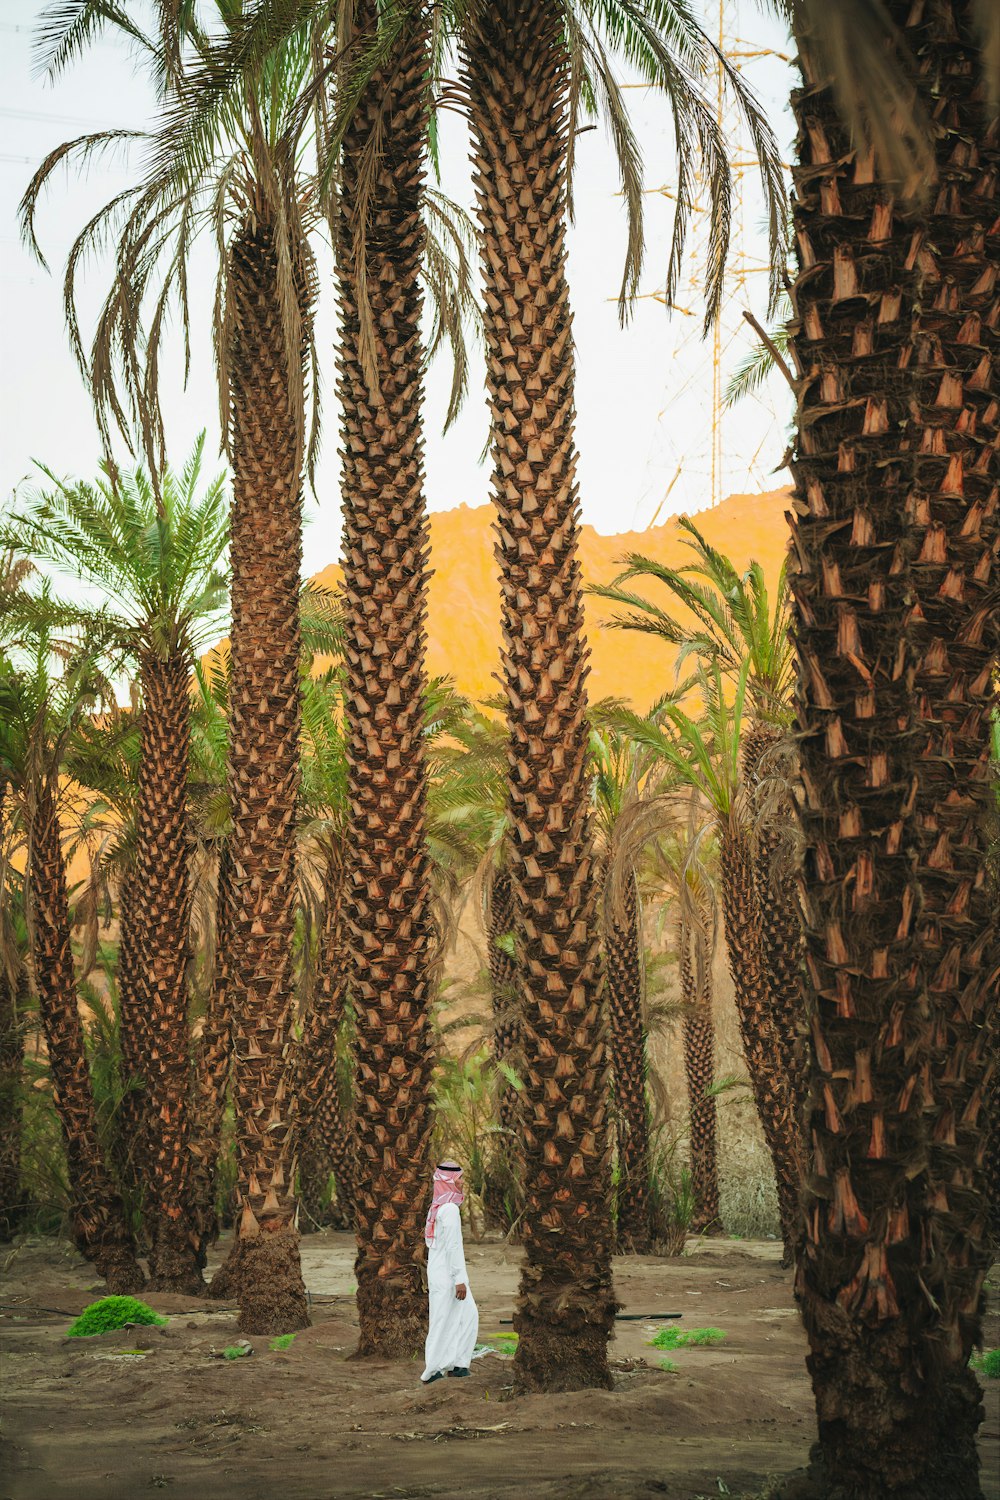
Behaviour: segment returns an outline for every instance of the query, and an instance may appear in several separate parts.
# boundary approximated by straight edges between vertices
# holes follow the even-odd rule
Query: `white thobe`
[[[434,1237],[428,1249],[427,1272],[429,1295],[429,1325],[425,1348],[425,1369],[421,1378],[425,1382],[437,1373],[445,1373],[454,1368],[469,1369],[478,1333],[478,1310],[470,1288],[465,1261],[459,1205],[446,1202],[437,1211]],[[457,1284],[464,1284],[468,1290],[465,1299],[460,1301],[455,1294]]]

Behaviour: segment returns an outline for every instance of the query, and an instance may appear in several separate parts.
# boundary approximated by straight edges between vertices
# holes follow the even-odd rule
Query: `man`
[[[432,1202],[425,1225],[425,1239],[428,1249],[427,1272],[429,1295],[429,1326],[425,1349],[425,1369],[421,1378],[423,1383],[430,1383],[445,1376],[467,1377],[478,1332],[478,1310],[469,1288],[465,1262],[460,1212],[464,1194],[461,1166],[452,1161],[443,1161],[434,1172]]]

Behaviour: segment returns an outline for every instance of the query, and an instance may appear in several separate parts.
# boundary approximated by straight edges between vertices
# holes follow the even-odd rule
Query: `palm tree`
[[[218,567],[229,535],[222,476],[200,490],[204,436],[200,437],[182,473],[162,472],[157,493],[144,471],[123,472],[106,465],[96,484],[63,482],[42,466],[52,488],[27,495],[0,526],[3,543],[101,591],[100,609],[56,607],[101,645],[114,664],[137,663],[143,705],[134,834],[134,861],[123,882],[121,960],[118,976],[125,1066],[142,1081],[144,1093],[139,1128],[154,1281],[162,1290],[197,1291],[202,1285],[187,1200],[189,1043],[187,970],[189,959],[190,884],[187,798],[191,705],[188,683],[196,652],[217,636],[225,597],[225,577]]]
[[[308,232],[324,206],[304,148],[314,115],[299,102],[315,63],[307,27],[272,51],[266,66],[235,81],[220,105],[212,39],[192,20],[158,127],[140,139],[150,162],[145,180],[94,218],[72,250],[66,292],[71,331],[75,331],[74,276],[81,254],[112,239],[117,259],[115,286],[102,311],[91,360],[74,338],[103,422],[138,430],[152,461],[163,446],[157,387],[159,349],[173,298],[187,331],[187,258],[200,232],[210,230],[218,250],[215,333],[222,424],[233,469],[229,798],[233,824],[229,839],[227,998],[232,1018],[240,1233],[233,1270],[244,1330],[284,1332],[309,1321],[298,1256],[288,1069],[293,1007],[294,932],[297,888],[295,837],[298,785],[301,511],[315,282]],[[33,240],[32,219],[38,196],[58,161],[99,150],[110,138],[104,133],[58,149],[41,165],[24,200],[25,231]],[[219,6],[220,30],[240,29],[241,11]],[[138,326],[147,292],[157,287],[147,337]],[[159,40],[147,39],[149,53],[156,58]]]
[[[730,701],[721,663],[713,657],[709,665],[699,665],[696,678],[702,705],[702,722],[694,720],[677,703],[665,706],[662,727],[632,715],[625,718],[637,740],[659,755],[698,796],[710,811],[718,841],[725,935],[742,1041],[757,1110],[774,1166],[786,1260],[791,1261],[799,1228],[799,1198],[803,1166],[801,1130],[786,1071],[781,1064],[781,1048],[767,980],[748,814],[741,779],[741,738],[749,670],[746,660],[737,679],[735,699]]]
[[[644,848],[674,820],[663,764],[615,720],[620,706],[614,701],[595,705],[590,741],[594,769],[595,823],[602,874],[601,922],[610,1022],[617,1155],[616,1232],[618,1252],[648,1253],[652,1245],[650,1119],[647,1093],[648,1039],[645,1015],[642,922],[638,869]],[[647,717],[656,725],[663,705],[657,705]]]
[[[525,1389],[609,1384],[606,1348],[612,1325],[606,1080],[609,1060],[598,950],[597,904],[587,756],[586,669],[577,549],[578,517],[573,398],[574,362],[565,255],[569,183],[581,100],[601,101],[617,144],[632,227],[622,300],[634,291],[641,259],[641,165],[608,53],[614,50],[668,96],[678,133],[680,201],[669,281],[674,284],[690,189],[693,151],[701,147],[715,191],[717,271],[725,257],[726,155],[698,86],[709,61],[707,43],[687,14],[655,4],[502,2],[462,6],[461,57],[472,135],[484,278],[488,392],[492,416],[493,487],[501,574],[503,659],[509,736],[510,868],[515,894],[525,1062],[525,1262],[518,1302],[516,1376]],[[755,111],[750,110],[764,159],[776,166],[776,156]],[[713,273],[710,311],[719,292]]]
[[[0,769],[10,801],[15,802],[27,839],[26,874],[27,908],[33,986],[40,1012],[67,1161],[73,1239],[81,1252],[91,1261],[114,1295],[135,1292],[145,1284],[121,1198],[103,1157],[81,1023],[72,950],[65,861],[65,841],[59,815],[59,773],[61,752],[68,729],[93,699],[93,662],[76,652],[58,682],[50,679],[50,641],[42,632],[29,659],[18,665],[9,658],[0,658]]]
[[[344,1117],[337,1064],[338,1040],[345,1017],[349,972],[345,903],[346,869],[349,858],[347,832],[347,768],[343,721],[343,680],[341,671],[332,668],[319,677],[311,677],[304,683],[303,802],[308,818],[303,833],[309,843],[320,892],[316,939],[315,971],[309,1008],[304,1018],[297,1087],[300,1195],[304,1210],[317,1222],[321,1216],[330,1173],[334,1174],[338,1220],[353,1227],[355,1163],[353,1122]]]
[[[925,11],[891,1],[862,19],[874,45],[852,47],[848,86],[863,68],[897,60],[926,122],[924,193],[907,198],[897,160],[845,126],[827,64],[817,6],[797,13],[804,86],[794,97],[799,133],[794,212],[797,250],[790,346],[800,376],[792,583],[799,682],[796,724],[803,786],[810,1026],[814,1048],[808,1119],[812,1153],[798,1291],[807,1328],[825,1482],[848,1493],[980,1495],[975,1435],[983,1411],[967,1357],[980,1332],[979,1291],[989,1262],[981,1113],[992,1066],[989,1054],[998,987],[997,915],[984,878],[991,680],[996,661],[995,354],[990,328],[998,260],[995,224],[996,122],[973,4],[949,2]],[[832,8],[849,25],[858,6]],[[883,45],[886,21],[897,28],[891,46]],[[876,111],[887,94],[869,89]],[[996,27],[996,7],[981,12]]]
[[[804,1106],[803,947],[794,854],[786,847],[795,812],[788,769],[793,655],[788,630],[790,620],[787,576],[783,568],[773,601],[761,566],[753,560],[742,574],[727,556],[711,545],[691,519],[683,516],[676,522],[694,559],[677,570],[636,553],[628,556],[626,569],[611,586],[592,588],[594,594],[623,607],[610,621],[610,627],[650,634],[676,649],[676,670],[679,675],[691,658],[716,659],[734,683],[747,661],[747,718],[741,746],[742,775],[752,818],[753,860],[765,963],[782,1064],[789,1080],[797,1112]],[[673,607],[663,608],[630,586],[636,579],[652,580],[668,589]]]
[[[675,831],[671,837],[656,841],[657,872],[667,879],[676,913],[683,1017],[682,1040],[689,1109],[690,1163],[695,1212],[691,1225],[692,1232],[717,1232],[721,1229],[717,1151],[718,1130],[715,1085],[715,1032],[712,1008],[712,964],[717,944],[718,906],[713,868],[716,853],[705,849],[704,829],[697,830],[698,799],[693,792],[686,835]]]

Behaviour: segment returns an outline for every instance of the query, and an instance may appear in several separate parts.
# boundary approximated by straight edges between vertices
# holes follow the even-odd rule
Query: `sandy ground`
[[[237,1340],[235,1311],[229,1306],[154,1295],[148,1300],[171,1317],[166,1331],[66,1342],[68,1319],[103,1290],[82,1260],[49,1242],[28,1243],[7,1255],[0,1284],[3,1398],[0,1500],[133,1500],[160,1489],[179,1500],[412,1500],[425,1496],[475,1500],[601,1500],[605,1497],[671,1496],[677,1500],[766,1494],[769,1479],[804,1464],[814,1427],[801,1327],[773,1243],[692,1242],[688,1254],[677,1259],[631,1258],[616,1261],[616,1287],[626,1313],[681,1312],[680,1328],[713,1326],[727,1331],[725,1344],[675,1351],[676,1374],[659,1369],[661,1354],[647,1343],[658,1325],[650,1320],[617,1324],[614,1391],[510,1398],[510,1361],[495,1353],[474,1361],[471,1379],[420,1387],[418,1363],[347,1362],[356,1340],[350,1237],[325,1233],[303,1240],[304,1271],[313,1303],[313,1324],[283,1353],[256,1338],[252,1356],[229,1362],[216,1355]],[[516,1288],[518,1252],[501,1244],[466,1245],[484,1342],[510,1318]],[[998,1404],[993,1386],[983,1441],[987,1500],[1000,1500]],[[988,1343],[996,1346],[1000,1332],[995,1283]]]

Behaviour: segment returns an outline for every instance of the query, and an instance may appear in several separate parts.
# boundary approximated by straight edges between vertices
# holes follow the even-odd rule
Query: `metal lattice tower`
[[[731,492],[771,489],[784,481],[774,470],[784,450],[789,396],[780,374],[731,409],[725,406],[724,393],[730,376],[758,340],[743,315],[748,311],[764,323],[767,311],[769,262],[764,200],[752,146],[719,72],[715,93],[716,114],[731,153],[733,185],[731,241],[720,314],[706,340],[703,336],[704,292],[708,261],[709,196],[706,182],[699,176],[682,276],[665,331],[664,399],[647,460],[647,486],[637,508],[639,526],[650,526],[677,508],[694,511],[717,505]],[[791,61],[778,49],[757,44],[739,34],[738,0],[712,0],[709,8],[712,38],[735,70],[750,76],[768,59],[779,65]],[[642,299],[668,306],[663,286],[642,294]],[[670,200],[677,196],[669,183],[646,191]]]

